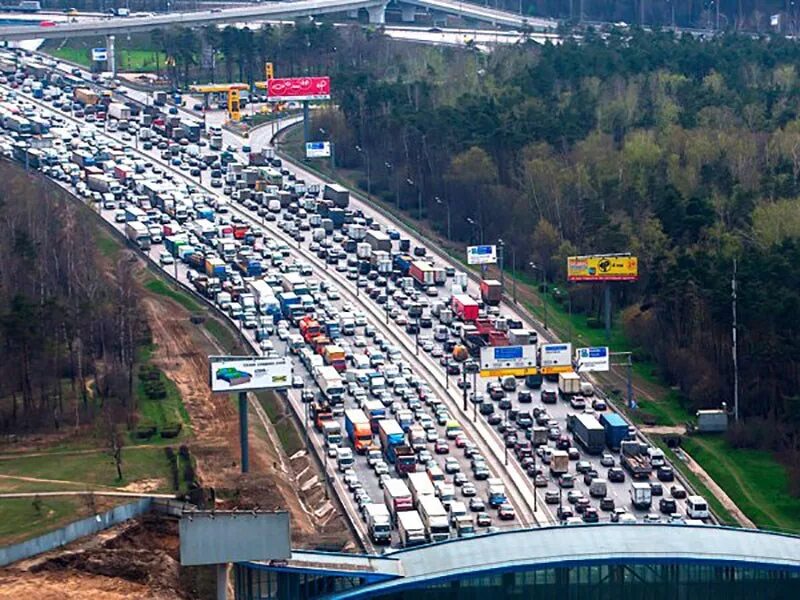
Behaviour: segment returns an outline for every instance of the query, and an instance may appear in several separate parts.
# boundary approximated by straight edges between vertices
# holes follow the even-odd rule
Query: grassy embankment
[[[800,500],[790,495],[786,470],[770,453],[733,449],[722,437],[685,436],[683,446],[757,526],[765,528],[800,532]],[[533,274],[517,270],[518,298],[523,299],[523,305],[540,320],[544,320],[546,304],[548,328],[561,339],[571,340],[575,347],[608,345],[612,352],[633,352],[637,350],[626,336],[621,325],[621,314],[615,312],[609,340],[604,330],[588,326],[586,314],[570,314],[568,302],[562,300],[567,291],[549,284],[547,294],[541,293],[540,282]],[[693,419],[678,392],[668,387],[660,380],[656,363],[639,360],[632,365],[634,388],[647,390],[647,395],[641,392],[635,393],[638,410],[625,412],[636,422],[642,423],[644,418],[658,425],[679,427]],[[668,452],[675,465],[701,495],[707,498],[712,508],[724,524],[736,524],[735,520],[700,480],[658,437],[654,436],[656,442]],[[328,178],[358,189],[366,196],[364,185],[366,172],[356,169],[332,169],[329,160],[319,159],[307,163],[307,167]],[[416,222],[410,214],[398,211],[391,202],[383,201],[373,194],[372,200],[408,226],[432,239],[441,238],[424,223]],[[280,149],[298,160],[303,160],[302,129],[296,126],[283,139]],[[444,248],[453,258],[464,264],[463,248]],[[625,386],[617,384],[615,397],[624,400]],[[506,272],[506,290],[511,290],[511,269]],[[618,367],[620,374],[625,376],[625,367]]]

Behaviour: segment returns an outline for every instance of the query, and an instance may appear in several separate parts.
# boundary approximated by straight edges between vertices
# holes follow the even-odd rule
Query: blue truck
[[[605,437],[606,445],[613,450],[619,450],[622,442],[628,437],[629,428],[627,423],[618,413],[602,413],[599,418],[599,422],[603,427],[605,431]]]
[[[394,256],[393,263],[393,267],[401,272],[403,276],[409,275],[408,274],[411,264],[413,260],[411,256],[399,254]]]
[[[331,340],[335,340],[339,339],[341,335],[341,331],[339,321],[329,320],[324,323],[325,325],[327,335]]]
[[[259,260],[251,258],[242,258],[236,261],[236,265],[238,269],[244,276],[253,277],[259,277],[262,273],[262,265]]]
[[[386,459],[389,463],[394,464],[397,457],[395,451],[397,447],[405,445],[405,433],[395,419],[386,419],[379,422],[379,435],[383,452]]]
[[[281,310],[283,317],[292,321],[303,316],[305,312],[300,302],[300,298],[293,292],[282,292],[277,295],[277,299],[280,304]]]
[[[346,214],[346,210],[339,208],[331,208],[328,212],[328,216],[333,222],[334,229],[341,229],[345,222]]]
[[[208,220],[213,222],[214,218],[214,212],[212,208],[205,206],[196,209],[198,219],[203,219]]]
[[[188,238],[184,235],[177,236],[167,236],[163,241],[165,249],[173,256],[176,257],[178,256],[178,249],[184,245],[188,245]]]

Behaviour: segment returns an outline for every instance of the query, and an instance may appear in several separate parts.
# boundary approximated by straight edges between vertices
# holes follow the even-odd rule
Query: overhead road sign
[[[638,279],[638,257],[627,255],[591,255],[589,256],[575,256],[567,258],[567,273],[569,281],[586,281],[591,282],[614,281],[634,281]]]
[[[326,76],[324,77],[306,77],[284,78],[274,78],[267,81],[267,95],[269,101],[293,101],[326,100],[330,99],[330,78]]]
[[[539,359],[540,371],[543,374],[555,374],[563,372],[568,372],[573,370],[572,363],[572,347],[571,343],[553,343],[540,345]]]
[[[331,156],[331,144],[327,141],[317,141],[315,142],[308,142],[305,144],[306,156],[308,158],[326,158]]]
[[[576,352],[576,359],[577,367],[580,372],[605,372],[610,370],[610,355],[608,347],[590,347],[588,348],[578,348]]]
[[[290,357],[253,357],[231,356],[209,356],[210,384],[212,392],[234,392],[265,389],[287,388],[291,386],[292,370],[292,363]]]
[[[103,62],[108,60],[108,53],[106,48],[92,48],[91,52],[92,60],[96,62]]]
[[[495,245],[479,245],[477,246],[469,246],[467,249],[467,261],[469,265],[493,264],[497,262],[497,253]]]
[[[517,345],[513,346],[483,347],[480,352],[480,373],[482,377],[491,377],[514,376],[520,377],[538,373],[536,350],[536,345]]]

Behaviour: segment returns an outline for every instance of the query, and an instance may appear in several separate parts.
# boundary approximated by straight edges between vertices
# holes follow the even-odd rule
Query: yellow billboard
[[[614,281],[634,281],[638,279],[638,257],[627,255],[592,255],[586,256],[567,257],[567,277],[569,281],[587,281],[591,282]]]

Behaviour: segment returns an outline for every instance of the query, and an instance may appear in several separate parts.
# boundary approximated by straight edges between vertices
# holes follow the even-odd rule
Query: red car
[[[447,441],[442,439],[438,439],[435,443],[434,449],[437,454],[449,454],[449,445]]]
[[[468,440],[468,439],[464,434],[457,436],[455,439],[455,444],[457,448],[463,448]]]
[[[510,504],[501,504],[498,510],[498,515],[501,520],[515,520],[515,512],[513,508]]]

